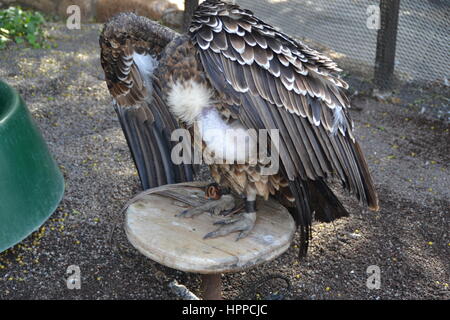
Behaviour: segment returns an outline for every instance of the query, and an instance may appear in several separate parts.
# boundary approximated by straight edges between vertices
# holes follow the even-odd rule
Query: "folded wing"
[[[109,91],[114,99],[113,103],[139,174],[143,189],[156,187],[161,185],[189,181],[193,179],[192,165],[175,165],[171,160],[171,150],[174,144],[170,139],[171,132],[179,127],[162,98],[160,83],[153,75],[165,45],[175,38],[176,34],[142,17],[138,17],[133,14],[121,14],[108,23],[105,27],[100,38],[101,54],[101,61]]]
[[[300,180],[322,180],[332,176],[338,177],[346,189],[355,194],[358,199],[373,209],[378,209],[378,200],[368,168],[361,149],[352,132],[352,124],[347,110],[350,106],[344,91],[348,85],[334,74],[339,70],[334,62],[303,44],[298,42],[255,17],[251,11],[242,9],[237,6],[213,1],[206,1],[199,8],[194,16],[190,30],[191,38],[197,47],[202,64],[213,86],[224,95],[229,103],[239,107],[238,115],[243,124],[250,128],[263,129],[278,129],[280,133],[280,141],[279,152],[285,173],[290,181]]]

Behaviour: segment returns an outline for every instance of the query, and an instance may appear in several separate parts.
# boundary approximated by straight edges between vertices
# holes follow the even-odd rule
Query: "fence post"
[[[400,0],[380,0],[380,29],[378,30],[375,67],[374,74],[374,82],[378,89],[384,90],[390,87],[392,83],[394,70],[396,45],[398,21],[399,10],[400,4]]]
[[[187,32],[190,25],[192,17],[193,14],[195,10],[199,3],[199,0],[185,0],[185,8],[183,20],[183,31]]]

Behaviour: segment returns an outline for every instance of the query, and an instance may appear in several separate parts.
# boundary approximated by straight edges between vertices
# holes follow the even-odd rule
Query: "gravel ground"
[[[98,38],[100,25],[84,25],[81,30],[70,31],[57,24],[50,24],[53,49],[36,50],[14,46],[0,52],[0,76],[16,88],[22,94],[64,174],[66,181],[66,193],[58,209],[44,225],[20,244],[0,254],[0,299],[178,299],[167,287],[174,278],[198,294],[200,277],[166,268],[145,258],[129,245],[121,227],[117,228],[113,242],[109,241],[110,230],[123,218],[119,214],[122,205],[140,189],[137,175],[107,91],[99,61]],[[376,213],[363,210],[350,200],[345,203],[353,215],[330,224],[315,224],[312,244],[308,258],[297,261],[297,238],[286,253],[273,261],[243,273],[223,276],[225,298],[232,299],[243,297],[256,298],[253,285],[269,273],[288,278],[292,285],[290,291],[282,290],[280,281],[267,282],[256,297],[265,297],[269,290],[282,292],[285,299],[449,299],[450,268],[449,165],[449,124],[416,106],[406,107],[393,98],[388,102],[381,102],[360,94],[353,98],[353,117],[380,195],[381,211]],[[80,290],[69,290],[66,285],[66,271],[69,265],[79,265],[82,281]],[[367,267],[375,264],[381,269],[381,289],[375,290],[366,288]],[[442,94],[448,100],[448,88],[443,88]],[[422,104],[428,102],[425,90]]]

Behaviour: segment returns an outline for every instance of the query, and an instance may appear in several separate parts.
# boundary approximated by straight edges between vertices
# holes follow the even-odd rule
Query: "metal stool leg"
[[[203,295],[203,299],[206,300],[222,300],[221,287],[222,289],[221,274],[205,274],[203,275],[202,276],[202,283],[201,288]]]

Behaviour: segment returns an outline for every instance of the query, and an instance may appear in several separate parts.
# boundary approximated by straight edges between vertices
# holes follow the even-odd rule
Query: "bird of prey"
[[[219,227],[204,237],[211,238],[238,232],[238,239],[247,236],[251,231],[257,218],[256,198],[276,198],[291,211],[300,229],[301,255],[306,254],[313,219],[327,222],[349,214],[330,188],[331,181],[336,180],[363,204],[374,210],[379,210],[378,198],[362,151],[353,133],[353,124],[349,112],[350,104],[345,90],[349,87],[339,76],[340,70],[332,60],[257,18],[251,11],[225,1],[206,0],[197,7],[188,34],[180,35],[145,18],[129,13],[122,13],[112,18],[105,26],[100,36],[101,60],[108,88],[114,100],[114,104],[136,164],[144,188],[192,180],[192,164],[174,164],[170,156],[174,143],[170,137],[172,131],[178,128],[186,128],[199,145],[205,157],[215,159],[224,157],[223,148],[236,148],[236,140],[228,140],[218,135],[211,135],[203,128],[229,130],[248,139],[248,129],[276,131],[278,135],[277,146],[271,150],[280,156],[279,170],[268,175],[263,170],[268,164],[261,161],[237,161],[238,155],[230,161],[214,161],[209,166],[212,177],[216,183],[208,188],[211,200],[201,207],[183,211],[179,216],[192,217],[205,211],[230,212],[234,206],[225,193],[221,198],[220,193],[227,188],[245,199],[244,210],[216,223]],[[276,135],[269,134],[269,140],[276,140]]]

